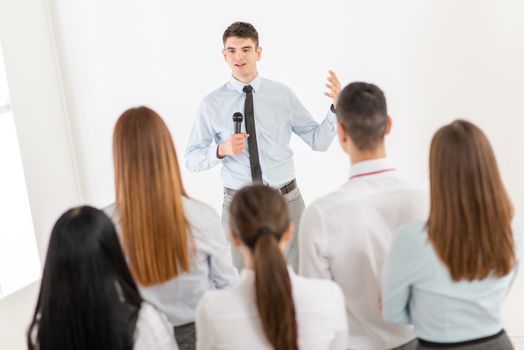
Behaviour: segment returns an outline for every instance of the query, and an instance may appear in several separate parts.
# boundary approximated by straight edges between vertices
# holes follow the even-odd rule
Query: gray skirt
[[[175,337],[179,350],[196,350],[196,342],[195,323],[190,323],[188,324],[174,327]]]
[[[462,350],[513,350],[514,348],[509,338],[503,329],[495,335],[468,341],[457,343],[448,344],[444,343],[435,343],[426,341],[419,339],[419,344],[417,348],[419,350],[432,350],[439,349]]]

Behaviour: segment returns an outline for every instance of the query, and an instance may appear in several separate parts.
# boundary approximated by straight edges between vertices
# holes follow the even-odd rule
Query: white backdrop
[[[84,198],[91,204],[102,206],[112,202],[114,197],[111,151],[111,136],[114,123],[121,112],[131,106],[145,104],[157,110],[166,120],[171,129],[181,164],[193,118],[202,97],[229,79],[229,72],[221,54],[223,29],[236,20],[250,21],[259,31],[263,52],[259,70],[263,76],[289,84],[317,119],[322,119],[331,101],[322,95],[328,68],[334,69],[343,83],[360,80],[376,83],[385,91],[394,124],[392,134],[388,139],[389,154],[399,168],[415,177],[427,178],[427,155],[431,136],[438,127],[458,117],[469,119],[479,125],[488,135],[495,149],[503,176],[521,222],[524,218],[524,170],[519,150],[524,149],[524,141],[520,136],[524,123],[522,109],[524,98],[524,3],[517,1],[474,0],[372,1],[261,1],[257,3],[241,1],[202,1],[182,2],[155,0],[95,0],[89,1],[49,0],[49,6],[58,52]],[[347,178],[349,162],[335,141],[327,153],[315,153],[295,137],[291,143],[295,154],[297,179],[307,204],[317,197],[337,188]],[[217,168],[203,173],[189,173],[182,167],[185,186],[191,196],[207,202],[219,210],[221,203],[221,183]],[[522,272],[505,304],[506,327],[512,335],[524,335],[524,301],[518,297],[524,290]]]

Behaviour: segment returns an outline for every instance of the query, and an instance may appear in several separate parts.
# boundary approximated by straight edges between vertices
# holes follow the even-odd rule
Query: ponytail
[[[256,241],[254,249],[255,281],[256,302],[264,333],[275,350],[298,350],[297,339],[297,327],[295,315],[295,310],[292,293],[291,284],[285,260],[279,248],[277,239],[272,234],[264,234]]]
[[[279,243],[285,233],[289,228],[290,223],[287,205],[280,193],[272,188],[261,185],[252,185],[244,188],[237,192],[233,199],[230,207],[231,227],[235,234],[252,253],[255,270],[255,285],[256,303],[264,334],[274,350],[298,350],[297,327],[295,308],[292,292],[291,282],[284,256],[280,250]]]

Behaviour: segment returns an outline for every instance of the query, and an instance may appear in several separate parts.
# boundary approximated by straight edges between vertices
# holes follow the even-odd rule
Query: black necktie
[[[246,94],[244,109],[246,131],[249,135],[248,139],[248,147],[250,160],[250,164],[252,179],[253,183],[262,183],[262,177],[257,144],[255,124],[253,103],[252,86],[248,85],[244,86],[243,90]]]

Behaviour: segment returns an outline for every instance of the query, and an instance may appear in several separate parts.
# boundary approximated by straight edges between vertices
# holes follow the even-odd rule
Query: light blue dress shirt
[[[501,305],[507,294],[516,275],[517,267],[509,274],[501,278],[491,277],[480,280],[471,281],[462,280],[458,282],[453,281],[446,266],[440,261],[428,239],[427,231],[423,223],[406,225],[395,234],[385,265],[382,288],[383,308],[383,317],[386,321],[397,324],[412,323],[415,327],[415,332],[418,338],[430,341],[444,343],[460,342],[494,335],[502,329]],[[512,227],[518,265],[520,255],[521,235],[517,224],[513,220]]]
[[[253,88],[254,112],[257,141],[263,182],[273,187],[280,187],[295,178],[293,153],[289,146],[292,131],[296,134],[314,150],[326,152],[336,133],[336,115],[329,110],[325,119],[320,124],[315,121],[290,88],[282,84],[257,76],[250,84]],[[242,90],[245,84],[233,78],[231,80],[205,97],[201,105],[190,136],[185,154],[186,166],[191,171],[203,171],[222,163],[221,176],[226,187],[236,189],[252,183],[247,139],[243,152],[236,156],[227,156],[223,159],[218,159],[216,155],[217,145],[224,142],[235,131],[231,116],[236,112],[244,113],[245,94]],[[245,132],[245,123],[243,122],[241,131]]]
[[[190,198],[182,197],[182,201],[184,209],[184,214],[189,224],[190,230],[191,254],[190,259],[191,265],[190,270],[162,283],[146,287],[137,285],[143,298],[164,312],[173,326],[179,326],[194,322],[196,307],[202,296],[209,290],[227,288],[237,283],[239,277],[238,272],[232,263],[231,250],[230,244],[223,231],[219,217],[215,210],[206,204]],[[120,235],[120,217],[115,204],[104,208],[104,212],[110,217]]]

